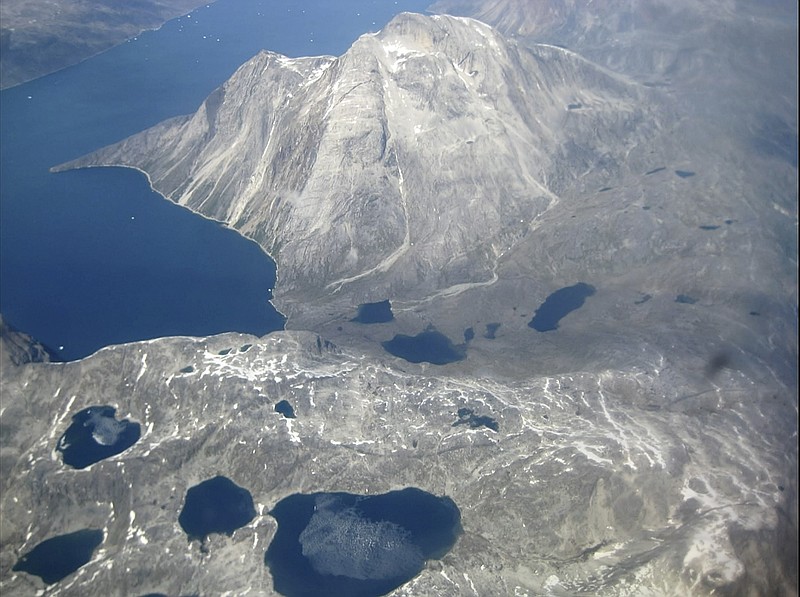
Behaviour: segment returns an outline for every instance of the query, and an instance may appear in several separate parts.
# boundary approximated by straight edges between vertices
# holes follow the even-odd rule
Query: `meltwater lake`
[[[51,167],[117,141],[172,116],[193,112],[208,94],[262,48],[293,56],[343,53],[360,34],[378,30],[399,11],[424,11],[429,1],[329,0],[220,0],[79,64],[0,93],[0,311],[8,323],[42,341],[59,361],[83,358],[106,345],[172,335],[207,335],[231,330],[261,335],[283,327],[284,318],[268,303],[276,280],[275,264],[258,246],[233,231],[170,203],[151,190],[143,174],[124,168],[102,168],[51,174]]]

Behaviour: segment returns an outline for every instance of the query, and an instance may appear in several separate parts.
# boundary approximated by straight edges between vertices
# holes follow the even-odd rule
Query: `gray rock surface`
[[[625,159],[638,146],[652,140],[659,126],[647,90],[598,69],[572,53],[543,45],[532,51],[507,42],[495,32],[477,21],[406,14],[394,20],[379,35],[362,36],[342,58],[288,59],[265,51],[246,64],[193,115],[172,120],[79,162],[132,165],[147,172],[154,187],[179,204],[225,222],[259,242],[281,265],[281,282],[276,289],[279,300],[308,303],[311,297],[344,291],[352,295],[417,296],[495,278],[499,258],[531,233],[537,218],[560,202],[558,194],[582,175],[599,185],[610,176],[622,178],[647,166],[636,159]],[[571,114],[566,106],[581,99],[586,108]]]
[[[39,589],[36,579],[8,572],[18,555],[44,538],[88,526],[106,529],[107,539],[94,561],[51,591],[55,594],[128,592],[272,594],[263,554],[276,526],[265,512],[281,498],[298,491],[380,492],[412,485],[457,502],[465,532],[453,550],[394,595],[488,595],[797,594],[796,165],[740,137],[740,128],[702,119],[683,94],[649,86],[555,46],[516,43],[472,19],[400,15],[378,35],[361,37],[344,56],[291,59],[264,51],[246,64],[194,114],[172,120],[64,167],[121,164],[145,170],[155,188],[175,202],[228,224],[259,242],[279,263],[275,306],[289,315],[288,330],[259,339],[230,334],[206,339],[170,338],[105,349],[77,363],[15,366],[4,372],[1,461],[4,482],[0,587],[25,594]],[[186,488],[220,473],[252,492],[260,514],[245,530],[211,540],[207,554],[186,541],[176,522]],[[52,452],[72,413],[101,399],[124,417],[142,423],[143,437],[131,450],[79,472],[64,468]],[[416,334],[431,324],[457,342],[469,326],[477,332],[463,361],[439,367],[393,359],[378,344],[398,333]],[[551,292],[578,282],[598,289],[553,332],[539,333],[527,327],[534,311]],[[357,304],[392,299],[393,322],[368,326],[351,322]],[[497,420],[500,431],[454,424],[460,407]],[[273,409],[285,398],[298,416],[287,420]]]
[[[793,406],[737,371],[723,370],[711,391],[666,363],[658,371],[635,368],[504,380],[474,372],[470,363],[435,368],[338,348],[307,332],[278,332],[262,339],[232,334],[205,339],[174,338],[107,348],[78,363],[18,366],[6,384],[3,403],[2,470],[4,481],[0,586],[4,594],[33,594],[43,586],[36,577],[8,572],[18,555],[49,536],[88,527],[105,529],[105,541],[91,563],[49,590],[52,595],[164,593],[169,594],[271,594],[271,581],[262,557],[277,526],[266,512],[282,498],[295,492],[338,491],[377,493],[409,486],[452,497],[461,509],[464,534],[444,559],[434,562],[395,595],[634,594],[704,594],[748,576],[747,587],[774,587],[784,579],[776,561],[777,576],[765,576],[761,562],[745,568],[754,546],[776,544],[773,536],[786,525],[785,493],[780,490],[792,458],[785,450],[792,431],[780,416]],[[204,554],[198,542],[189,543],[177,522],[187,488],[220,473],[252,492],[259,516],[231,537],[212,536]],[[75,413],[102,398],[122,416],[142,424],[142,439],[126,452],[80,471],[65,467],[55,455],[55,443]],[[463,406],[497,419],[500,432],[452,425]],[[273,410],[282,398],[293,403],[298,418],[289,420]],[[697,389],[694,396],[681,396],[676,389]]]
[[[312,330],[353,304],[391,298],[402,312],[445,305],[451,315],[481,301],[477,296],[509,296],[510,288],[536,305],[551,291],[579,280],[620,293],[693,293],[748,313],[747,303],[792,294],[793,272],[784,255],[795,246],[795,168],[781,159],[752,152],[714,126],[686,116],[671,97],[594,66],[573,53],[545,44],[526,50],[474,20],[402,15],[376,36],[364,36],[341,58],[290,59],[264,52],[246,64],[193,115],[174,119],[69,165],[126,164],[146,171],[154,187],[175,202],[228,224],[260,243],[280,264],[275,305],[290,317],[289,327]],[[712,235],[698,227],[709,223],[723,226]],[[675,176],[674,170],[697,172],[691,179]],[[471,323],[459,320],[450,327],[462,329]],[[437,312],[436,325],[448,325]]]
[[[751,104],[755,100],[773,102],[778,99],[765,91],[781,87],[786,95],[797,94],[791,82],[796,79],[798,6],[790,0],[774,0],[767,2],[750,2],[746,0],[709,0],[705,2],[690,0],[610,0],[588,3],[577,0],[549,0],[545,2],[520,2],[516,0],[437,0],[431,10],[473,17],[497,27],[504,34],[526,42],[555,43],[578,52],[592,61],[651,85],[689,88],[721,86],[726,93],[732,85],[749,85],[751,93],[743,98],[729,98]]]
[[[0,369],[4,370],[14,366],[34,362],[49,362],[51,358],[49,350],[27,334],[18,330],[6,323],[0,314]]]

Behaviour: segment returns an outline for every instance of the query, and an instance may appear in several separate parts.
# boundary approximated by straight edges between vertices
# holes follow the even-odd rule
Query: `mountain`
[[[410,485],[454,499],[465,531],[451,552],[434,561],[394,595],[533,594],[797,594],[796,167],[781,154],[760,151],[732,128],[688,110],[685,97],[551,44],[512,41],[473,18],[402,14],[376,35],[362,36],[344,56],[291,59],[264,51],[244,65],[193,114],[176,118],[57,169],[119,164],[141,169],[165,197],[254,238],[279,263],[275,300],[290,329],[260,339],[231,333],[209,338],[169,338],[106,348],[78,363],[26,364],[4,370],[2,474],[4,480],[0,590],[30,594],[43,587],[34,577],[9,572],[17,557],[45,538],[83,528],[105,529],[103,550],[63,585],[64,592],[274,593],[262,556],[276,529],[268,509],[293,492],[335,491],[372,494]],[[259,514],[248,526],[200,545],[188,541],[176,523],[187,488],[220,473],[252,492]],[[103,403],[141,425],[142,437],[131,449],[79,471],[63,466],[53,448],[74,412]],[[455,341],[464,358],[445,365],[409,362],[383,352],[380,342],[434,328]],[[574,288],[589,290],[577,307],[544,332],[532,325],[554,295]],[[392,322],[366,326],[351,320],[359,303],[391,300]],[[284,399],[297,416],[287,420],[274,409]]]
[[[696,84],[704,85],[701,74],[718,83],[725,78],[729,82],[769,82],[770,87],[781,85],[789,92],[796,75],[790,68],[797,62],[797,40],[793,33],[797,30],[798,9],[796,4],[787,0],[773,0],[755,3],[742,0],[711,0],[701,3],[690,0],[663,1],[659,0],[598,0],[588,3],[572,0],[551,0],[544,2],[520,2],[516,0],[439,0],[431,8],[436,11],[469,16],[491,24],[505,35],[527,42],[556,43],[578,52],[592,61],[645,82],[658,85],[670,85],[692,78]],[[730,77],[731,72],[739,72],[739,77]],[[730,52],[726,57],[720,50]]]
[[[688,117],[703,120],[705,130],[713,124],[720,134],[741,138],[760,151],[780,156],[797,166],[797,122],[798,12],[797,3],[785,0],[762,2],[712,0],[707,2],[644,0],[605,0],[586,3],[573,0],[551,0],[544,2],[519,2],[515,0],[438,0],[431,9],[474,17],[493,25],[505,34],[527,44],[552,43],[575,51],[591,61],[645,84],[668,90]]]
[[[416,297],[464,283],[491,280],[500,254],[529,233],[535,219],[558,203],[558,194],[583,175],[595,180],[624,176],[637,166],[623,159],[636,145],[651,140],[659,119],[648,107],[648,91],[605,73],[574,54],[553,47],[523,48],[510,44],[482,23],[445,17],[428,18],[408,14],[394,21],[377,36],[364,36],[341,58],[288,59],[265,51],[246,64],[192,116],[172,120],[92,156],[87,163],[129,164],[147,172],[154,187],[177,203],[228,224],[260,243],[282,266],[279,296],[308,297],[343,289],[360,296]]]
[[[722,135],[715,124],[687,116],[672,96],[595,65],[568,50],[548,45],[525,46],[509,41],[477,20],[404,14],[378,34],[362,36],[344,56],[291,59],[264,52],[247,62],[192,115],[176,118],[60,168],[108,164],[133,166],[146,172],[154,188],[177,203],[229,225],[259,243],[279,263],[275,305],[289,316],[288,327],[319,330],[334,339],[346,311],[361,303],[392,299],[401,330],[413,333],[432,323],[453,337],[477,322],[498,322],[517,335],[511,344],[536,360],[567,369],[581,368],[586,357],[606,362],[614,353],[586,341],[577,352],[571,342],[547,355],[549,347],[532,346],[519,309],[541,303],[552,290],[582,281],[603,289],[584,333],[600,335],[602,344],[619,338],[623,355],[630,335],[664,353],[676,345],[672,325],[684,309],[671,300],[685,294],[713,308],[689,324],[692,337],[732,342],[790,372],[796,344],[781,322],[792,315],[794,269],[785,257],[796,243],[796,168],[778,156],[754,154],[747,144]],[[778,351],[731,328],[729,321],[741,322],[741,331],[752,329],[750,312],[768,308],[776,318],[759,322],[783,337]],[[618,307],[645,295],[670,298],[630,310]]]

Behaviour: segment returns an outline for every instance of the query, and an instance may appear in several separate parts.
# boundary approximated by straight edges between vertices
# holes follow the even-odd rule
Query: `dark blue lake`
[[[71,533],[50,538],[40,543],[29,552],[22,556],[13,567],[13,571],[21,571],[38,576],[47,584],[53,584],[68,576],[90,561],[95,550],[103,541],[104,535],[102,530],[85,529]]]
[[[203,542],[207,536],[213,533],[230,535],[237,529],[246,525],[257,515],[250,492],[224,476],[216,476],[188,489],[184,505],[178,519],[180,525],[190,540],[197,539]]]
[[[356,317],[350,321],[364,324],[385,323],[393,320],[394,318],[389,299],[380,302],[366,303],[359,305]]]
[[[560,320],[571,312],[583,306],[585,299],[594,294],[596,289],[592,286],[584,283],[578,283],[572,286],[562,288],[549,295],[539,308],[535,311],[534,316],[528,326],[540,332],[552,331],[558,328]]]
[[[234,233],[171,204],[151,192],[142,174],[122,169],[98,169],[52,174],[47,169],[130,135],[171,116],[191,112],[242,63],[264,48],[288,55],[342,54],[361,33],[377,30],[400,10],[423,11],[428,1],[328,0],[221,0],[75,66],[0,93],[0,311],[10,324],[34,336],[64,361],[83,357],[108,344],[179,334],[205,335],[228,330],[260,334],[283,327],[283,318],[268,303],[275,280],[275,265],[257,246]]]
[[[393,355],[413,363],[427,362],[438,365],[443,365],[461,360],[466,357],[466,345],[456,346],[446,335],[434,330],[426,330],[414,336],[398,334],[388,341],[382,342],[383,348]]]
[[[460,511],[450,498],[435,496],[414,487],[379,495],[365,496],[343,493],[295,494],[281,500],[270,513],[278,522],[277,532],[265,555],[265,562],[270,569],[275,591],[288,597],[374,597],[385,594],[409,581],[421,571],[427,559],[440,559],[451,549],[461,531]]]
[[[296,418],[294,410],[292,406],[289,402],[285,400],[281,400],[275,405],[274,410],[286,418]]]
[[[139,423],[116,419],[114,407],[107,406],[91,406],[73,415],[71,424],[59,440],[55,449],[61,452],[64,463],[78,469],[82,469],[102,460],[123,452],[135,444],[142,434]]]

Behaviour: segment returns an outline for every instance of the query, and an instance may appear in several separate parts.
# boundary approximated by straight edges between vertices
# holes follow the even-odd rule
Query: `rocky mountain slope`
[[[581,368],[589,358],[611,365],[608,343],[620,342],[621,359],[626,363],[628,343],[655,345],[657,353],[675,350],[674,324],[686,310],[674,297],[684,294],[706,306],[702,316],[684,320],[691,352],[711,354],[731,341],[751,359],[775,362],[790,376],[796,343],[783,324],[791,316],[796,277],[786,255],[796,243],[795,167],[776,156],[756,154],[719,133],[715,125],[686,115],[670,96],[593,65],[570,51],[543,44],[527,49],[472,19],[404,14],[376,35],[363,36],[343,57],[291,59],[265,52],[248,62],[193,115],[176,118],[61,168],[102,164],[129,165],[146,171],[154,187],[175,202],[228,224],[255,240],[279,262],[275,305],[289,316],[288,327],[319,330],[334,339],[356,304],[389,298],[395,303],[399,329],[415,333],[432,323],[455,338],[473,324],[500,322],[516,351],[552,367]],[[576,325],[585,339],[578,351],[570,340],[560,347],[533,345],[522,315],[556,289],[581,280],[601,289],[585,319]],[[773,333],[780,337],[778,351],[763,341]],[[775,316],[759,320],[747,314],[767,309]],[[657,300],[626,309],[644,295]]]
[[[589,60],[647,85],[667,90],[686,117],[702,122],[702,132],[714,139],[724,136],[727,143],[741,143],[756,151],[781,157],[797,166],[797,127],[798,9],[796,3],[786,0],[751,2],[744,0],[713,0],[708,2],[645,0],[607,0],[588,3],[571,0],[553,0],[545,2],[520,2],[516,0],[438,0],[431,9],[475,17],[496,27],[505,34],[527,44],[553,43],[577,52]]]
[[[19,554],[47,537],[85,527],[104,529],[105,542],[93,561],[50,591],[65,594],[160,591],[167,594],[272,593],[263,555],[276,526],[265,511],[291,492],[340,491],[375,493],[411,485],[456,501],[465,533],[446,557],[434,562],[394,595],[487,595],[796,594],[797,479],[796,420],[796,167],[781,154],[759,151],[730,129],[686,111],[685,98],[590,62],[569,50],[545,44],[525,46],[472,19],[404,14],[376,35],[363,36],[344,56],[290,59],[264,51],[247,63],[194,114],[172,120],[63,167],[121,164],[141,169],[166,197],[255,238],[278,261],[276,303],[294,329],[258,339],[231,334],[205,339],[174,338],[107,348],[78,363],[25,365],[4,370],[2,473],[4,481],[0,588],[32,593],[41,587],[34,577],[8,572]],[[215,536],[205,548],[187,541],[176,522],[186,487],[222,473],[253,492],[260,516],[231,537]],[[132,449],[79,472],[65,468],[53,450],[72,413],[101,402],[141,425],[143,437]],[[392,358],[379,347],[396,333],[416,333],[432,325],[462,345],[467,358],[441,367]],[[579,281],[597,290],[552,332],[536,332],[527,323],[549,293]],[[377,326],[350,321],[358,303],[391,299],[395,320]],[[492,427],[462,425],[461,408],[494,420]],[[273,410],[279,400],[290,402],[298,418],[287,420]]]
[[[418,296],[462,283],[491,279],[501,253],[529,233],[535,219],[559,201],[559,192],[574,185],[579,176],[588,177],[599,188],[604,180],[647,168],[635,149],[650,141],[661,117],[650,110],[647,90],[605,73],[574,54],[552,47],[523,48],[509,43],[482,23],[445,17],[428,18],[408,14],[396,19],[377,36],[362,36],[344,56],[291,60],[265,51],[246,64],[191,117],[174,119],[89,158],[88,163],[130,164],[147,172],[154,187],[181,205],[227,223],[258,242],[282,264],[278,295],[310,297],[348,287],[395,297]]]
[[[781,85],[786,93],[791,93],[797,59],[797,4],[787,0],[775,0],[768,2],[749,2],[745,0],[711,0],[702,3],[686,0],[667,2],[660,0],[606,0],[587,3],[574,0],[550,0],[546,2],[521,2],[517,0],[438,0],[431,8],[435,11],[470,16],[493,25],[506,35],[528,42],[555,43],[574,50],[594,62],[653,85],[671,85],[691,79],[700,86],[710,82],[765,84],[771,89]],[[769,100],[768,94],[762,89],[762,100]],[[749,94],[746,101],[753,101],[756,97]]]

